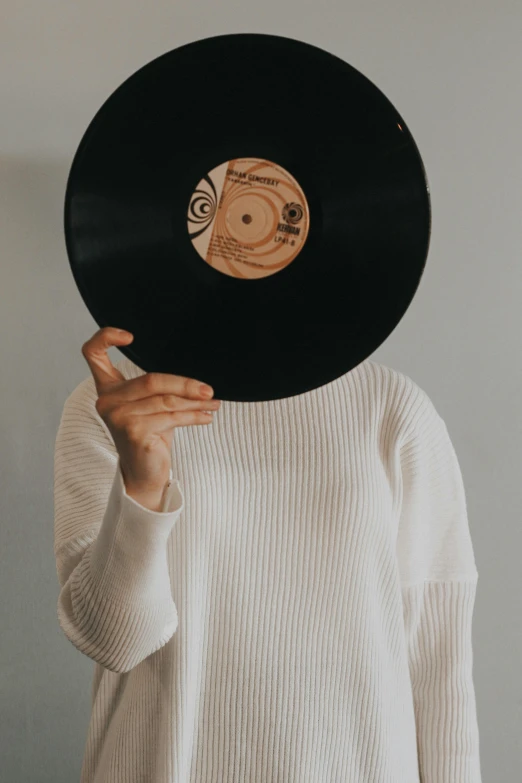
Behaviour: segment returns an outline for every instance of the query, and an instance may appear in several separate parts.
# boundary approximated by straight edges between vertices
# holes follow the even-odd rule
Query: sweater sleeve
[[[119,673],[127,672],[168,642],[177,628],[178,617],[171,590],[167,556],[167,540],[183,508],[184,500],[178,481],[174,480],[166,488],[161,512],[150,511],[127,495],[117,452],[111,434],[95,408],[96,392],[93,380],[89,378],[79,384],[65,402],[55,442],[54,469],[54,551],[60,588],[57,610],[59,624],[66,637],[82,653],[109,670]]]
[[[472,620],[478,577],[468,522],[465,492],[459,463],[446,426],[428,397],[424,395],[413,416],[401,446],[402,502],[397,544],[403,601],[404,621],[415,715],[420,782],[427,783],[481,783],[479,735],[473,677]]]

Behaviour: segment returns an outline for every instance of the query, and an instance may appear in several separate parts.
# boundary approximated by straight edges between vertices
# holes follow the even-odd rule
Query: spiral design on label
[[[199,186],[193,193],[189,203],[187,218],[190,225],[198,228],[193,232],[189,232],[192,238],[200,235],[211,225],[216,213],[218,202],[218,197],[213,181],[207,176],[205,176]]]
[[[196,191],[194,194],[189,206],[189,218],[191,222],[198,223],[211,222],[216,210],[217,202],[207,193],[203,191]]]

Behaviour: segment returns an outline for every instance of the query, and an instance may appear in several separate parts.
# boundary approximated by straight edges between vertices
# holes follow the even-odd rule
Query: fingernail
[[[207,397],[211,396],[213,393],[213,389],[209,386],[205,384],[201,384],[203,385],[200,385],[200,390],[201,394]]]

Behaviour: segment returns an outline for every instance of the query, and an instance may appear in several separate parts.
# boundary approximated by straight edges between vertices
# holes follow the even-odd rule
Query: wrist
[[[160,490],[145,491],[141,489],[130,486],[125,486],[125,493],[136,502],[149,510],[156,512],[161,511],[162,501],[165,487]]]

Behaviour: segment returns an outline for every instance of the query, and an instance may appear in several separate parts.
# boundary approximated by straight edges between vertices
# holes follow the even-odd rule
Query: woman
[[[480,783],[479,740],[472,672],[472,616],[478,576],[469,530],[461,472],[447,429],[425,392],[403,374],[368,359],[333,382],[294,397],[253,403],[210,400],[195,380],[167,374],[145,373],[127,358],[113,367],[106,353],[110,346],[126,346],[133,336],[110,327],[98,331],[81,349],[92,373],[66,399],[55,449],[55,550],[60,587],[57,616],[66,638],[95,663],[90,723],[80,783],[334,783]]]

